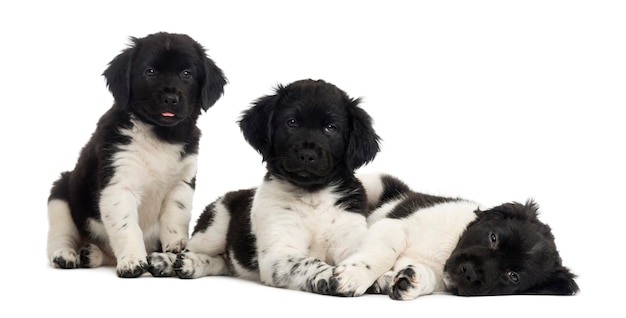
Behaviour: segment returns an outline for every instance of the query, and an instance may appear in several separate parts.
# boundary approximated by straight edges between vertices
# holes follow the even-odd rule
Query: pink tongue
[[[167,117],[174,117],[175,115],[174,113],[168,112],[164,112],[163,111],[162,116]]]

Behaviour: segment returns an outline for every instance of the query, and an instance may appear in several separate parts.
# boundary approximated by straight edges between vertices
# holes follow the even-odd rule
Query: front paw
[[[188,242],[188,238],[181,238],[181,239],[166,243],[162,246],[164,252],[174,253],[177,254],[183,251],[186,247]]]
[[[94,244],[88,244],[81,248],[79,252],[80,256],[80,263],[81,267],[86,268],[94,268],[100,266],[104,263],[104,254],[102,250],[98,246]]]
[[[64,269],[74,269],[80,267],[79,257],[75,250],[71,249],[61,249],[54,252],[51,258],[51,263],[54,267]]]
[[[118,260],[117,269],[117,275],[122,278],[135,278],[141,276],[148,269],[148,265],[146,257],[131,256],[121,258],[122,259]]]
[[[194,266],[202,261],[199,258],[195,253],[189,252],[185,252],[176,255],[176,259],[173,264],[173,269],[176,276],[183,279],[196,278],[195,275],[196,271]]]
[[[327,265],[328,267],[317,272],[308,282],[308,287],[309,291],[315,293],[323,295],[337,295],[331,283],[331,280],[333,276],[333,267]]]
[[[399,300],[409,300],[414,299],[421,295],[430,294],[434,289],[435,279],[434,274],[431,270],[421,267],[415,267],[410,265],[399,271],[395,277],[392,285],[389,291],[389,295],[392,299]]]
[[[161,253],[155,252],[148,255],[147,259],[148,265],[147,271],[151,273],[155,277],[172,277],[176,276],[174,269],[174,263],[177,257],[175,253]]]
[[[334,268],[333,275],[330,280],[331,288],[335,294],[342,296],[353,297],[363,295],[373,283],[376,277],[372,278],[372,272],[369,265],[363,262],[357,262],[355,263],[343,263],[338,265]]]

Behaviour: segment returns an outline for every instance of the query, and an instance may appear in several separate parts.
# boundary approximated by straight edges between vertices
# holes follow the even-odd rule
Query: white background
[[[31,316],[34,312],[55,316],[218,316],[384,316],[526,316],[547,311],[551,313],[616,316],[623,287],[625,156],[626,12],[619,1],[354,1],[174,1],[5,1],[0,7],[0,75],[2,159],[0,234],[2,239],[0,316]],[[274,85],[304,78],[325,79],[355,97],[363,97],[362,105],[375,120],[375,128],[383,139],[381,154],[360,172],[381,171],[398,175],[418,191],[464,197],[490,204],[535,198],[541,207],[541,219],[552,226],[565,265],[579,275],[580,294],[574,297],[524,296],[469,298],[435,294],[407,302],[392,301],[385,296],[371,295],[355,298],[338,298],[272,288],[229,277],[210,277],[194,280],[145,278],[118,279],[113,268],[70,270],[51,269],[46,258],[47,198],[50,187],[61,171],[72,169],[80,150],[93,131],[98,118],[113,104],[101,75],[110,60],[129,44],[128,36],[140,37],[159,31],[186,33],[202,43],[229,79],[224,96],[198,122],[203,132],[193,223],[204,206],[226,191],[258,185],[265,171],[260,157],[244,140],[235,121],[255,98],[271,93]]]

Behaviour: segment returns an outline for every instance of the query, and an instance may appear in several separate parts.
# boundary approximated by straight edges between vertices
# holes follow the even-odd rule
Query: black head
[[[274,94],[261,97],[253,103],[252,107],[244,112],[239,123],[245,138],[263,157],[271,174],[289,181],[298,186],[313,190],[325,185],[334,180],[353,174],[355,169],[373,160],[379,149],[379,138],[374,131],[371,118],[359,105],[360,100],[351,98],[343,91],[331,84],[321,80],[300,80],[286,86],[278,85]]]
[[[160,32],[141,38],[131,37],[131,45],[111,61],[103,74],[117,106],[134,114],[144,121],[160,126],[173,126],[187,119],[197,119],[202,109],[206,111],[221,97],[226,80],[222,72],[206,54],[205,49],[197,42],[187,35]]]
[[[538,206],[531,200],[525,204],[515,203],[507,203],[485,211],[477,211],[477,218],[470,224],[462,235],[457,246],[446,263],[444,271],[444,280],[450,291],[456,294],[468,296],[487,295],[526,294],[571,295],[578,291],[578,286],[574,280],[575,275],[563,266],[550,227],[538,220]]]

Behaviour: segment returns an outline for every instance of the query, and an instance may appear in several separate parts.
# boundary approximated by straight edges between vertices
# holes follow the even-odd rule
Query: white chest
[[[260,208],[254,209],[253,216],[261,221],[266,218],[276,220],[284,219],[289,220],[314,234],[319,233],[321,229],[329,228],[338,215],[346,212],[335,205],[340,196],[330,189],[326,189],[313,193],[299,190],[293,191],[293,189],[286,190],[282,184],[274,181],[270,181],[263,184],[257,191],[257,196],[254,204]]]
[[[195,166],[196,155],[183,157],[184,146],[180,144],[172,144],[161,141],[155,136],[150,127],[137,121],[133,128],[121,132],[130,137],[132,141],[127,145],[120,146],[119,150],[113,158],[115,171],[115,177],[120,176],[130,179],[134,189],[142,191],[157,191],[160,189],[169,187],[174,183],[181,180],[190,164]]]
[[[123,185],[123,191],[131,191],[136,199],[141,224],[154,223],[160,212],[162,203],[173,187],[182,182],[189,182],[195,176],[197,169],[197,154],[184,156],[184,146],[180,144],[172,144],[159,140],[148,125],[135,121],[133,128],[121,132],[131,138],[131,142],[126,145],[119,146],[119,150],[113,157],[114,173],[110,183]]]
[[[258,188],[252,211],[252,229],[257,237],[259,246],[267,245],[268,247],[282,241],[284,245],[294,246],[309,255],[324,260],[332,259],[339,248],[337,237],[349,231],[348,224],[355,222],[351,219],[358,216],[354,213],[348,212],[335,205],[339,198],[338,194],[333,192],[330,188],[314,193],[310,193],[286,188],[278,182],[270,181]]]

